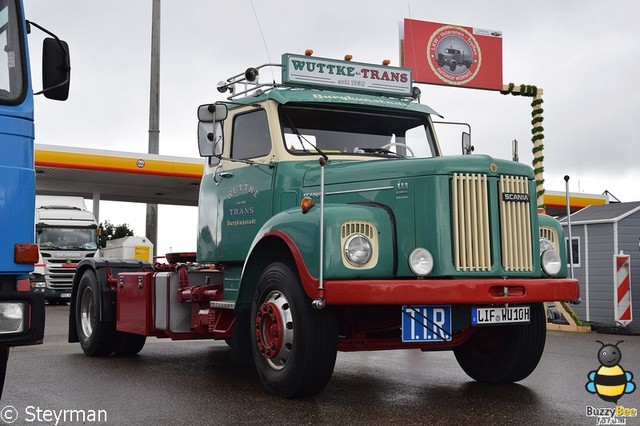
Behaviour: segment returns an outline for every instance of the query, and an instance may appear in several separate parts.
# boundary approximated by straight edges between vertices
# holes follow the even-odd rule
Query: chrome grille
[[[57,258],[44,258],[46,267],[45,277],[47,285],[50,288],[65,290],[71,289],[72,285],[73,277],[77,269],[75,265],[82,259],[78,258],[70,259],[71,265],[67,264],[67,259]]]
[[[488,271],[491,266],[490,238],[489,225],[489,209],[487,185],[487,176],[482,174],[461,174],[455,173],[451,182],[454,241],[454,263],[457,271]]]
[[[507,176],[501,176],[499,184],[500,210],[500,221],[502,256],[502,265],[505,271],[511,272],[518,271],[532,271],[533,267],[530,206],[528,183],[527,177]]]

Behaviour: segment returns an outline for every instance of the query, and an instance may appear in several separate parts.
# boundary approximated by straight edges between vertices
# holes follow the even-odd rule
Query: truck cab
[[[35,219],[36,241],[39,247],[39,260],[30,276],[30,283],[33,291],[44,295],[49,304],[65,304],[69,301],[71,294],[72,281],[77,265],[83,258],[95,256],[98,246],[98,225],[92,212],[88,211],[83,197],[57,196],[48,196],[38,195],[36,199]]]
[[[33,216],[35,193],[34,145],[34,95],[39,93],[56,100],[64,100],[68,97],[70,73],[68,45],[54,34],[35,23],[26,20],[22,0],[0,0],[0,148],[3,154],[0,160],[0,289],[0,398],[3,388],[10,347],[42,343],[45,324],[45,309],[42,295],[29,292],[29,275],[38,259],[38,248],[34,240]],[[31,27],[39,28],[50,35],[43,43],[43,90],[33,94],[27,35]]]

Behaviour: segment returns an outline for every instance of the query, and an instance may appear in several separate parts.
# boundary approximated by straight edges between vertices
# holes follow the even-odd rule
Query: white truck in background
[[[83,259],[95,256],[98,249],[98,225],[93,213],[87,210],[84,199],[80,197],[62,196],[36,196],[35,224],[36,238],[40,255],[39,260],[30,276],[30,283],[32,291],[43,293],[47,301],[51,304],[67,303],[71,295],[72,281],[78,263]]]

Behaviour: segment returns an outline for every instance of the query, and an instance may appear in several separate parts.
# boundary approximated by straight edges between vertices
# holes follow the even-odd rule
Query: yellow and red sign
[[[422,83],[448,85],[495,90],[502,90],[503,86],[502,77],[502,33],[498,31],[492,31],[446,24],[404,19],[404,33],[403,66],[412,69],[414,81]]]

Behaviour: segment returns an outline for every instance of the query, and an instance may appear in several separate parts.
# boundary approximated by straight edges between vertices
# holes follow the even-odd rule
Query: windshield
[[[70,250],[97,250],[97,233],[96,228],[78,228],[56,227],[43,227],[38,229],[37,236],[37,243],[42,250],[53,250],[57,249]]]
[[[20,39],[20,30],[21,26],[18,20],[18,16],[17,7],[14,0],[0,0],[0,103],[15,103],[20,101],[24,93],[23,56]]]
[[[370,155],[394,157],[432,157],[437,155],[427,116],[418,114],[386,111],[357,110],[314,106],[280,105],[280,121],[287,150],[297,155],[317,154],[319,150],[326,154]]]

